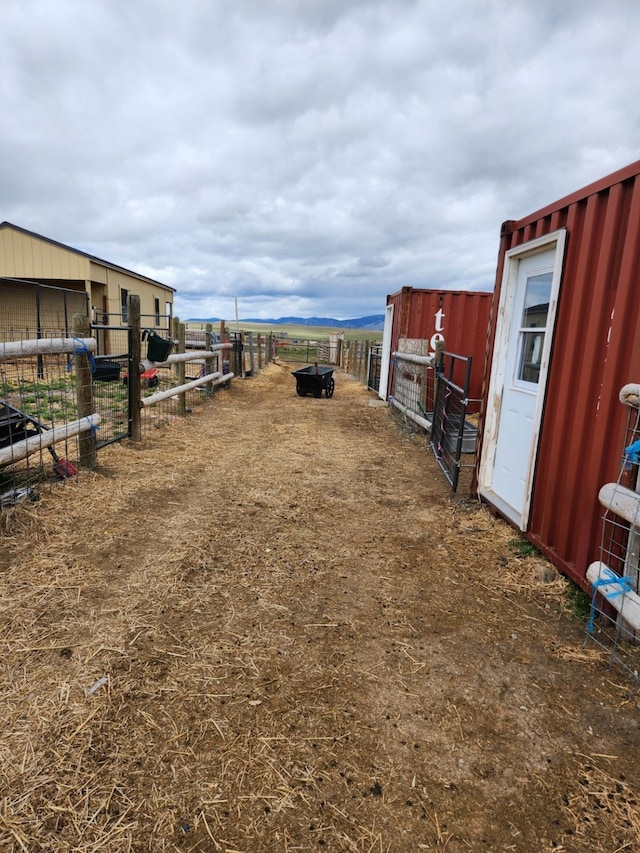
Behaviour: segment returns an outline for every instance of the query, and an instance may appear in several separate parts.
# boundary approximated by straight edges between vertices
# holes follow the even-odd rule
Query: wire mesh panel
[[[204,378],[212,373],[229,374],[229,368],[233,369],[233,358],[229,364],[228,357],[233,351],[225,349],[215,351],[208,357],[198,357],[181,364],[174,364],[170,366],[153,368],[144,372],[141,377],[141,389],[143,401],[182,385]],[[195,387],[143,405],[141,416],[141,429],[143,434],[155,429],[167,426],[204,403],[214,392],[214,388],[209,381]],[[228,386],[222,383],[214,387],[224,389]]]
[[[51,432],[78,420],[78,398],[84,389],[79,388],[72,355],[64,353],[47,353],[38,355],[18,355],[0,360],[0,502],[4,507],[27,497],[35,497],[49,481],[68,479],[78,473],[79,435],[70,436],[50,444]]]
[[[392,389],[390,401],[409,418],[426,420],[425,428],[430,429],[434,407],[435,391],[435,371],[427,357],[413,355],[409,353],[395,353],[393,358]]]
[[[96,341],[96,354],[92,363],[93,379],[93,392],[95,409],[101,416],[102,420],[97,435],[97,448],[103,447],[115,441],[122,440],[130,435],[130,406],[128,380],[130,365],[130,326],[118,324],[109,326],[108,315],[101,313],[91,325],[91,333]],[[115,319],[120,319],[118,314]]]
[[[70,436],[54,443],[52,430],[61,428],[78,419],[78,385],[72,353],[45,351],[47,341],[56,338],[72,338],[73,314],[87,314],[88,298],[84,291],[44,285],[37,282],[0,277],[0,344],[5,345],[0,363],[0,505],[5,506],[28,497],[35,497],[47,483],[57,479],[65,479],[77,473],[78,436]],[[44,342],[44,347],[37,347],[34,342]]]
[[[128,382],[129,358],[126,352],[122,354],[95,357],[93,365],[93,395],[95,411],[99,413],[102,419],[97,435],[97,449],[130,436],[130,407]]]
[[[590,565],[587,571],[587,578],[592,585],[592,598],[591,611],[584,643],[590,640],[609,652],[610,661],[618,663],[632,675],[636,690],[640,682],[640,412],[636,407],[630,407],[625,434],[625,448],[618,480],[600,488],[599,500],[604,508],[599,559]]]

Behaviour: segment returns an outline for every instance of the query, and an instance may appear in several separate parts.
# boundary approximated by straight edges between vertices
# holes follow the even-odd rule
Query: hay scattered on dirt
[[[637,793],[626,783],[624,775],[603,769],[603,764],[609,768],[617,761],[618,755],[577,755],[576,767],[577,787],[562,799],[566,816],[572,823],[573,835],[588,844],[594,839],[611,831],[611,850],[634,850],[640,842],[640,813]]]
[[[156,431],[142,446],[115,445],[100,453],[100,468],[2,516],[6,547],[0,560],[0,675],[4,720],[0,738],[0,849],[15,851],[248,851],[345,850],[366,853],[428,849],[605,850],[611,837],[625,850],[640,844],[636,762],[638,701],[597,655],[581,648],[584,628],[566,613],[566,581],[545,573],[546,561],[519,553],[514,532],[473,500],[452,496],[422,439],[399,431],[385,410],[370,408],[364,388],[340,374],[333,400],[297,398],[287,365],[273,365],[258,376],[220,392],[200,413]]]

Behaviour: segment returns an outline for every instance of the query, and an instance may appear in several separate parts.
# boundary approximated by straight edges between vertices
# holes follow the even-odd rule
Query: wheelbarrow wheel
[[[335,386],[335,380],[331,377],[327,380],[325,392],[327,398],[332,397],[334,392]]]
[[[306,392],[300,384],[299,383],[296,387],[296,391],[299,396],[306,396]]]

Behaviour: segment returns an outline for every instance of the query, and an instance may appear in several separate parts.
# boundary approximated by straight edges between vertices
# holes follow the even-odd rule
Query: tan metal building
[[[10,279],[35,282],[50,287],[87,293],[94,321],[111,326],[127,324],[127,302],[129,295],[138,295],[141,300],[142,325],[162,329],[170,328],[173,311],[174,288],[69,246],[4,221],[0,225],[0,276]],[[0,324],[2,314],[7,315],[10,305],[0,306]],[[5,297],[10,298],[10,290],[5,290]]]

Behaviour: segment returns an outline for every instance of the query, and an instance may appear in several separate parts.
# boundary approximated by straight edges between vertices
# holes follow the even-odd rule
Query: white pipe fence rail
[[[16,442],[4,448],[0,448],[0,466],[2,466],[22,460],[31,454],[50,447],[57,443],[76,436],[83,432],[95,429],[100,423],[102,419],[100,415],[96,413],[54,428],[45,430],[37,435]]]
[[[147,407],[185,392],[196,388],[204,384],[209,383],[217,385],[230,381],[234,376],[233,372],[222,375],[219,371],[212,373],[191,381],[142,398],[140,402],[143,407]]]
[[[5,361],[16,358],[50,354],[72,354],[77,350],[95,352],[98,342],[93,338],[42,338],[40,339],[30,339],[14,342],[0,342],[0,361]]]

